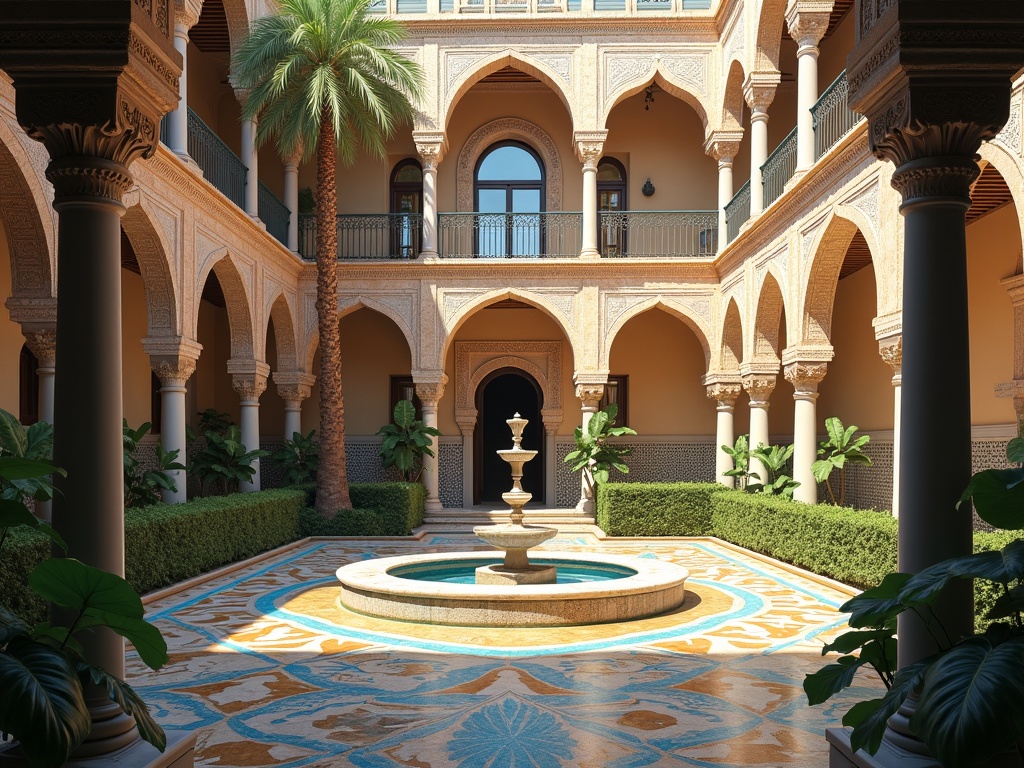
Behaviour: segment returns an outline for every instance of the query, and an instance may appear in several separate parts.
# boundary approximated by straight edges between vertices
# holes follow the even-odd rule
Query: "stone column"
[[[794,431],[793,478],[801,484],[794,490],[794,499],[809,504],[817,504],[817,483],[813,475],[812,466],[817,456],[817,430],[816,401],[818,397],[817,387],[826,374],[827,363],[819,361],[803,362],[797,361],[786,364],[784,371],[785,378],[794,386]]]
[[[583,165],[583,183],[581,237],[581,248],[580,257],[585,258],[600,258],[598,231],[599,226],[598,211],[597,167],[603,151],[603,145],[608,131],[577,131],[573,134],[577,156]]]
[[[761,445],[770,446],[769,420],[768,415],[769,401],[776,384],[776,374],[748,373],[743,375],[742,384],[749,397],[750,418],[749,445],[751,452]],[[765,469],[761,462],[751,458],[749,466],[751,472],[757,473],[762,483],[767,479]]]
[[[198,22],[202,4],[201,0],[177,0],[174,4],[174,48],[182,57],[182,71],[179,81],[179,93],[180,99],[176,108],[168,116],[168,147],[186,163],[195,166],[194,162],[188,152],[188,105],[187,82],[187,48],[189,40],[189,30]]]
[[[811,110],[819,97],[818,82],[818,44],[827,30],[833,3],[829,0],[798,0],[787,8],[786,19],[790,35],[797,44],[798,75],[797,128],[797,173],[806,172],[814,163],[814,128]]]
[[[716,455],[716,482],[730,488],[735,486],[735,479],[725,473],[733,469],[733,460],[722,449],[723,444],[732,447],[735,441],[734,426],[734,405],[742,389],[738,376],[733,381],[723,377],[706,377],[705,382],[708,397],[716,401],[717,405],[715,457]]]
[[[272,378],[277,388],[278,394],[284,402],[284,439],[292,440],[295,433],[302,434],[301,414],[302,402],[310,396],[312,388],[315,382],[315,375],[301,372],[278,372],[272,373]]]
[[[254,219],[258,219],[258,155],[256,143],[257,121],[253,119],[243,119],[241,123],[241,160],[246,169],[246,177],[244,195],[244,212]],[[235,91],[239,98],[240,103],[245,104],[245,91]]]
[[[267,385],[267,380],[270,370],[265,362],[253,360],[229,360],[227,366],[228,373],[232,375],[232,385],[240,398],[240,421],[241,441],[247,452],[260,449],[259,400]],[[261,487],[260,476],[260,461],[258,457],[250,464],[255,470],[252,480],[240,483],[240,491],[251,492],[259,491]]]
[[[58,215],[56,352],[63,374],[55,382],[53,420],[56,426],[53,461],[68,472],[66,478],[54,478],[59,492],[53,503],[53,524],[68,544],[67,555],[114,574],[124,575],[124,548],[120,246],[124,196],[134,182],[128,168],[134,160],[153,156],[158,143],[160,117],[177,104],[180,57],[171,44],[171,20],[166,3],[143,5],[82,0],[61,5],[57,13],[49,3],[4,3],[0,67],[14,85],[18,122],[28,135],[43,143],[50,159],[45,173],[54,190],[53,205]],[[167,752],[162,756],[139,740],[133,720],[111,701],[105,689],[90,684],[83,690],[93,728],[74,757],[99,756],[101,764],[114,751],[125,764],[147,764],[156,759],[190,765],[194,737],[169,731]],[[113,633],[96,631],[81,637],[84,660],[124,679],[124,641]],[[72,76],[87,71],[88,79]]]
[[[901,431],[902,358],[902,335],[885,339],[879,341],[879,349],[882,359],[893,368],[892,384],[894,393],[894,415],[892,501],[892,513],[895,518],[899,516]]]
[[[298,152],[284,160],[284,203],[289,211],[289,216],[287,236],[287,248],[293,252],[298,253],[299,243],[298,218],[299,214],[298,187],[298,167],[301,157]]]
[[[441,373],[438,379],[414,381],[417,395],[421,402],[424,426],[438,428],[438,404],[443,395],[445,386],[447,382],[447,375]],[[439,470],[440,444],[438,438],[432,438],[434,457],[424,453],[423,462],[423,482],[427,492],[426,496],[425,511],[430,512],[439,512],[443,507],[439,495]]]
[[[463,475],[462,479],[463,495],[463,507],[467,509],[472,507],[474,502],[474,435],[477,418],[477,413],[474,409],[471,419],[468,415],[458,415],[456,419],[462,436],[463,460]]]
[[[152,368],[161,382],[160,390],[162,417],[160,440],[164,451],[178,450],[177,462],[187,465],[186,440],[187,410],[186,405],[186,386],[194,371],[203,346],[198,342],[180,337],[157,337],[143,339],[143,350],[149,355]],[[161,491],[164,503],[179,503],[187,501],[186,472],[182,470],[168,472],[176,487],[176,491]]]
[[[439,253],[437,195],[437,168],[445,153],[447,146],[444,132],[414,131],[413,136],[421,162],[423,173],[423,225],[420,257],[437,257]]]
[[[776,87],[780,80],[780,73],[752,73],[744,84],[744,98],[751,112],[751,128],[750,212],[752,217],[759,215],[763,209],[763,184],[761,168],[766,161],[769,153],[768,144],[768,109],[774,97]]]
[[[604,393],[604,389],[607,377],[589,377],[585,379],[577,373],[575,385],[575,394],[582,404],[581,409],[582,413],[581,422],[582,431],[586,432],[591,418],[597,410]],[[592,516],[596,514],[596,504],[592,474],[588,468],[583,470],[581,484],[581,497],[575,508],[581,513]]]
[[[56,348],[56,323],[47,326],[39,324],[23,324],[22,331],[29,349],[38,361],[37,375],[38,379],[38,419],[52,424],[54,420],[54,395]]]
[[[727,234],[726,207],[734,196],[733,163],[742,139],[742,131],[716,131],[705,141],[704,148],[706,153],[716,159],[718,164],[718,207],[719,211],[718,232],[718,243],[719,251],[727,242]]]

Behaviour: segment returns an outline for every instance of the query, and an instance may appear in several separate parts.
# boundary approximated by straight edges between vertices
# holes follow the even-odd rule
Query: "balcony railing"
[[[557,12],[578,12],[582,10],[582,0],[439,0],[440,13],[471,14],[529,14]],[[594,11],[619,12],[630,15],[652,11],[663,11],[667,13],[675,13],[686,10],[708,10],[711,6],[711,0],[594,0]],[[369,12],[385,14],[422,14],[428,11],[428,0],[371,0],[368,8]]]
[[[618,211],[599,213],[600,250],[603,257],[713,257],[717,253],[718,228],[718,211]]]
[[[732,242],[738,234],[741,226],[750,218],[750,183],[748,179],[725,208],[725,212],[728,242]]]
[[[244,208],[244,195],[246,172],[246,167],[218,136],[215,132],[204,123],[193,110],[188,109],[188,154],[203,169],[204,178],[208,181],[239,207]]]
[[[814,128],[815,158],[816,160],[826,153],[862,119],[861,115],[851,110],[848,105],[848,84],[847,75],[844,70],[826,90],[811,109]]]
[[[439,213],[438,221],[439,255],[443,258],[517,258],[578,257],[581,247],[581,214],[572,212],[511,213]]]
[[[797,160],[797,130],[795,127],[769,156],[761,167],[764,194],[763,205],[765,209],[781,196],[785,186],[795,175]]]
[[[344,260],[368,260],[415,259],[420,251],[422,220],[421,214],[337,214],[338,258]],[[299,253],[306,259],[316,259],[316,217],[311,214],[299,215]]]
[[[288,230],[290,211],[280,199],[268,188],[261,182],[259,182],[258,191],[258,215],[265,225],[268,232],[280,242],[287,245]]]

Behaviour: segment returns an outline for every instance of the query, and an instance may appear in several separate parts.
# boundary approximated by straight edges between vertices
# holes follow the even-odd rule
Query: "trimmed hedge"
[[[350,496],[355,509],[345,510],[329,520],[324,519],[315,513],[304,513],[301,533],[305,536],[407,536],[424,522],[426,490],[421,483],[393,482],[378,483],[350,483]],[[315,506],[315,484],[307,483],[292,487],[306,493],[306,507]]]
[[[974,585],[976,628],[980,633],[989,622],[983,618],[994,603],[998,596],[1002,594],[1002,588],[994,583],[975,580]],[[996,531],[992,532],[974,532],[974,552],[1000,550],[1012,542],[1019,539],[1024,538],[1024,531]]]
[[[722,490],[722,485],[711,483],[676,483],[604,483],[597,486],[597,524],[608,534],[614,536],[703,536],[713,534],[711,495]]]
[[[46,619],[46,603],[28,588],[28,576],[35,566],[50,556],[50,541],[46,536],[26,528],[15,528],[9,530],[3,545],[0,549],[0,603],[28,621],[37,622]]]

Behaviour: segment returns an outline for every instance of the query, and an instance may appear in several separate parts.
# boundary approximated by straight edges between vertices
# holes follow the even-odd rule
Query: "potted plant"
[[[912,693],[917,699],[915,711],[909,721],[910,729],[925,743],[933,756],[946,768],[964,768],[983,764],[995,755],[1014,749],[1024,758],[1024,539],[1015,540],[999,551],[980,552],[940,562],[915,574],[889,573],[879,585],[846,602],[839,610],[850,613],[851,629],[822,650],[844,653],[836,662],[805,678],[804,686],[810,705],[821,703],[852,683],[856,671],[863,667],[873,668],[888,689],[885,696],[854,705],[843,718],[843,725],[852,726],[851,747],[874,754],[880,745],[888,720]],[[976,474],[959,502],[972,501],[979,516],[995,527],[1010,530],[1024,530],[1024,467],[986,471]],[[965,637],[950,637],[930,607],[946,585],[957,579],[983,580],[997,587],[999,596],[983,618],[989,622],[981,632]],[[911,610],[925,622],[940,649],[935,655],[896,671],[896,617]],[[1007,447],[1007,459],[1016,465],[1024,461],[1024,439],[1016,438]]]
[[[409,400],[399,400],[393,411],[394,422],[383,426],[376,434],[384,437],[379,452],[384,470],[394,465],[401,474],[403,480],[407,482],[417,482],[422,472],[422,459],[424,455],[434,456],[431,437],[437,437],[441,434],[436,428],[425,426],[422,420],[416,419],[415,405]]]

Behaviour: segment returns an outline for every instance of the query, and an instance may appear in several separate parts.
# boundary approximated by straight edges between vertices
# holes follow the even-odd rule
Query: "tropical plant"
[[[316,480],[318,465],[318,445],[314,438],[315,430],[311,430],[308,435],[303,435],[299,432],[293,433],[292,438],[285,440],[283,445],[274,451],[270,458],[271,462],[282,471],[284,485],[296,485]]]
[[[863,435],[853,439],[858,429],[857,425],[846,428],[838,417],[829,417],[825,422],[828,439],[820,443],[817,453],[821,458],[812,464],[812,471],[817,482],[824,482],[833,504],[844,507],[845,494],[846,464],[856,463],[871,466],[873,461],[861,450],[870,440],[869,436]],[[833,470],[839,470],[839,477],[837,485],[838,495],[833,487],[831,477]]]
[[[13,414],[0,408],[0,456],[47,461],[52,456],[53,426],[47,422],[40,420],[26,429]],[[30,499],[37,501],[47,501],[52,499],[54,491],[49,475],[45,474],[31,477],[7,479],[0,476],[0,497],[16,501],[24,501]]]
[[[180,450],[165,451],[160,442],[155,445],[155,454],[157,462],[157,470],[146,469],[135,455],[139,443],[149,432],[152,426],[148,421],[136,429],[130,428],[126,419],[123,420],[124,466],[124,496],[126,508],[141,507],[159,503],[161,499],[160,490],[175,492],[177,488],[173,478],[169,473],[173,471],[186,470],[185,466],[176,461]]]
[[[733,460],[733,468],[724,473],[727,476],[737,478],[737,487],[741,490],[745,490],[750,476],[749,465],[749,459],[750,453],[747,433],[737,436],[732,447],[722,444],[721,449]]]
[[[367,13],[371,0],[279,0],[277,12],[255,20],[232,60],[231,69],[240,87],[249,90],[243,109],[244,118],[258,118],[258,141],[274,137],[282,157],[301,152],[305,160],[316,156],[317,295],[316,304],[319,334],[320,370],[320,462],[330,470],[317,475],[316,510],[326,518],[351,507],[344,452],[344,416],[337,304],[336,164],[338,155],[348,165],[361,147],[380,158],[386,157],[387,141],[400,123],[412,123],[413,111],[409,98],[419,98],[423,76],[418,66],[395,49],[406,34],[404,27],[393,18]]]
[[[748,472],[749,477],[755,482],[748,481],[746,485],[746,491],[754,493],[758,492],[792,498],[795,488],[799,487],[800,483],[785,473],[786,467],[794,452],[794,446],[766,446],[762,444],[750,452],[750,458],[759,461],[764,470],[766,477],[762,479],[758,472]]]
[[[857,703],[844,715],[843,724],[853,727],[851,743],[854,750],[862,748],[873,755],[878,749],[889,719],[912,693],[917,697],[916,708],[908,723],[912,732],[924,741],[932,755],[946,768],[963,768],[980,764],[997,754],[1014,748],[1024,757],[1024,602],[1024,539],[1015,540],[999,551],[986,551],[943,561],[914,574],[889,573],[879,585],[846,602],[839,611],[851,613],[849,630],[823,649],[823,653],[837,651],[844,654],[836,662],[805,678],[804,687],[810,705],[821,703],[851,684],[858,669],[873,668],[888,689],[883,697]],[[1010,530],[1024,530],[1024,467],[1001,470],[987,470],[974,475],[959,504],[972,501],[979,516],[991,525]],[[960,579],[980,579],[996,585],[1001,595],[984,617],[990,622],[981,633],[961,638],[950,636],[931,606],[947,584]],[[896,671],[896,618],[908,610],[921,618],[939,649],[938,653]],[[1007,457],[1011,463],[1024,462],[1024,440],[1016,438],[1008,446]]]
[[[631,453],[631,448],[610,443],[609,439],[626,435],[636,435],[636,431],[624,426],[619,427],[613,426],[617,415],[617,406],[612,402],[603,410],[599,410],[591,416],[585,432],[581,427],[577,427],[574,432],[576,448],[565,456],[564,461],[571,464],[573,471],[582,471],[592,499],[594,486],[608,482],[611,468],[625,474],[630,471],[623,459]]]
[[[422,462],[423,455],[435,456],[430,438],[441,434],[436,428],[425,426],[422,420],[417,419],[414,404],[408,400],[399,400],[393,411],[394,423],[383,426],[376,434],[383,437],[380,453],[383,468],[396,467],[401,474],[402,479],[407,482],[416,482],[423,471]]]
[[[188,440],[193,441],[197,439],[199,435],[204,435],[208,432],[214,432],[223,437],[233,425],[234,427],[234,422],[226,412],[219,411],[213,408],[209,408],[197,413],[199,420],[199,425],[198,434],[190,427],[186,427],[186,432]]]
[[[0,732],[17,740],[26,763],[32,768],[55,768],[65,763],[69,755],[87,736],[93,726],[82,689],[90,685],[105,689],[109,698],[135,719],[141,737],[163,752],[167,738],[137,693],[124,681],[85,660],[80,634],[103,626],[131,641],[145,664],[156,671],[167,661],[167,646],[158,629],[144,620],[144,610],[140,598],[124,579],[69,558],[53,558],[38,564],[27,578],[31,589],[43,599],[63,608],[69,624],[44,622],[31,627],[12,611],[0,604],[0,703]],[[49,537],[55,545],[66,552],[66,544],[54,529],[34,517],[19,500],[0,499],[0,554],[10,528],[27,526]],[[0,455],[0,478],[5,482],[43,478],[63,472],[47,461]]]
[[[204,494],[208,488],[217,490],[222,495],[237,491],[240,482],[250,481],[254,477],[256,470],[252,465],[257,458],[271,455],[268,451],[262,450],[247,451],[242,441],[239,427],[231,425],[223,436],[212,430],[205,433],[206,443],[192,461],[190,470],[193,475],[199,477]]]

